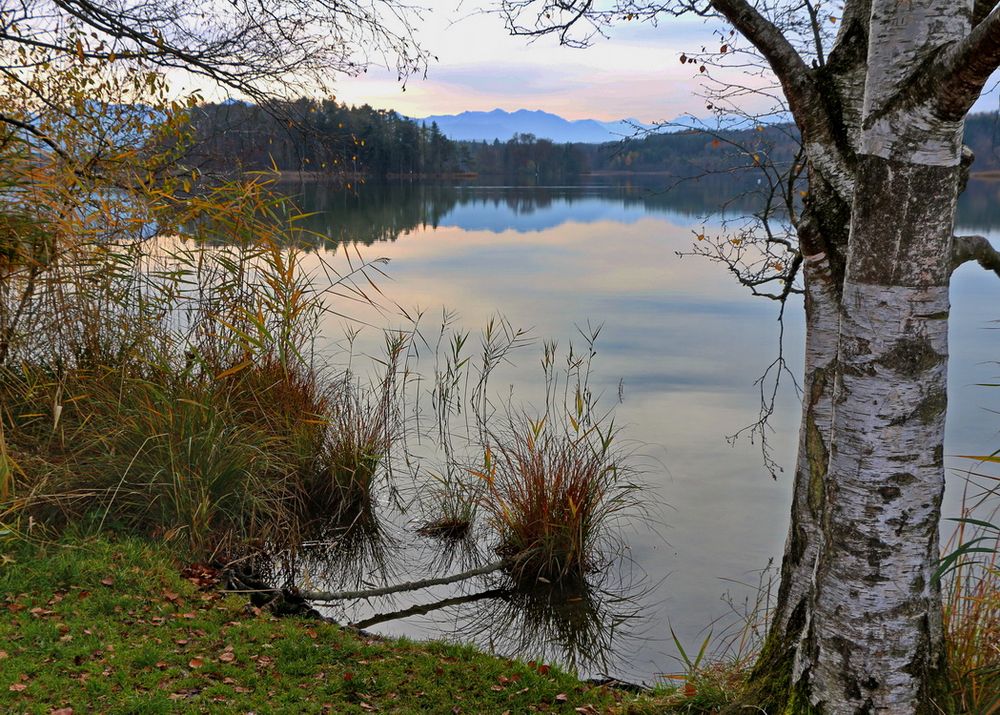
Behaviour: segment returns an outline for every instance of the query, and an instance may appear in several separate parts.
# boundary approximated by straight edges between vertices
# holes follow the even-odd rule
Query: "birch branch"
[[[995,272],[1000,278],[1000,251],[994,248],[985,236],[977,235],[967,235],[965,236],[956,236],[953,241],[952,256],[952,270],[956,269],[962,264],[975,260],[982,268]]]
[[[439,585],[445,585],[492,573],[509,566],[510,562],[505,560],[495,562],[450,576],[433,578],[414,581],[367,590],[349,591],[318,591],[300,590],[299,595],[306,600],[324,602],[346,600],[365,599],[426,588]]]
[[[779,81],[796,122],[800,128],[809,158],[814,164],[820,162],[818,168],[845,200],[850,200],[853,188],[850,179],[853,175],[845,158],[845,150],[838,142],[838,135],[833,129],[831,115],[817,86],[811,70],[782,31],[745,0],[711,0],[711,7],[720,14],[761,53]]]
[[[963,40],[949,46],[940,53],[929,72],[924,75],[926,79],[921,88],[925,91],[934,92],[930,96],[934,97],[939,111],[948,118],[959,119],[965,115],[979,96],[988,79],[1000,64],[1000,5],[996,5],[972,30]]]

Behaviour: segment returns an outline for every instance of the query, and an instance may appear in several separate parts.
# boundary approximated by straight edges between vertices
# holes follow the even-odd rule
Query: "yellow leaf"
[[[253,364],[253,360],[245,360],[243,362],[216,375],[216,379],[220,380],[235,374],[245,369]]]

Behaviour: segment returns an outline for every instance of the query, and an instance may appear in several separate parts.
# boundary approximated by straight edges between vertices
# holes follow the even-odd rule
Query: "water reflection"
[[[606,220],[631,222],[653,214],[695,222],[711,214],[718,216],[724,201],[726,214],[737,216],[751,213],[762,205],[762,188],[751,175],[740,178],[712,176],[670,185],[665,178],[582,177],[580,184],[556,186],[508,186],[406,182],[359,185],[348,191],[321,183],[283,184],[280,188],[295,196],[309,214],[301,225],[310,233],[303,237],[304,242],[319,247],[333,248],[345,243],[366,245],[393,241],[416,230],[452,226],[467,230],[506,231],[545,231],[569,222],[584,223]],[[972,180],[960,199],[959,213],[963,225],[976,230],[986,231],[999,226],[1000,181]]]
[[[533,327],[533,335],[567,344],[579,324],[604,322],[595,373],[595,391],[616,396],[622,379],[624,399],[617,416],[645,459],[651,499],[671,506],[658,515],[666,529],[635,527],[628,533],[629,560],[657,580],[643,603],[643,622],[623,620],[609,636],[572,635],[570,624],[586,632],[593,618],[511,596],[502,583],[395,597],[391,603],[345,605],[329,612],[341,621],[360,623],[387,635],[470,640],[500,652],[536,656],[540,649],[562,641],[562,662],[587,643],[608,645],[607,671],[625,680],[651,680],[675,662],[668,622],[684,646],[704,640],[703,627],[731,611],[721,596],[732,587],[726,579],[748,579],[781,553],[786,534],[791,474],[773,480],[762,465],[756,443],[727,444],[725,437],[755,419],[760,401],[754,381],[775,356],[778,332],[772,303],[749,298],[722,270],[703,261],[677,258],[729,188],[706,186],[686,194],[636,182],[541,188],[400,185],[345,195],[317,186],[304,187],[313,227],[338,242],[378,243],[362,255],[391,258],[382,288],[398,305],[460,311],[459,326],[475,335],[497,310],[518,327]],[[1000,281],[971,264],[958,270],[953,283],[947,455],[990,453],[997,447],[996,392],[975,385],[996,381],[997,332],[984,329],[999,317]],[[1000,183],[973,181],[960,203],[959,231],[989,232],[1000,228]],[[471,551],[412,550],[389,567],[395,579],[417,579],[485,560]],[[545,393],[537,368],[541,345],[521,349],[496,375],[495,382],[528,404]],[[771,435],[775,456],[787,467],[793,463],[799,411],[796,394],[782,392]],[[785,355],[790,365],[801,365],[801,307],[791,304],[787,314]],[[357,353],[379,354],[382,335],[371,328],[356,340]],[[956,515],[962,481],[950,470],[945,514]],[[389,528],[391,538],[413,545],[415,524],[397,523]],[[332,346],[343,333],[344,321],[330,318],[321,328]],[[352,312],[373,325],[385,325],[393,316],[364,314]],[[337,578],[376,581],[382,577],[361,572]],[[616,623],[615,609],[598,619]],[[522,640],[537,635],[547,646]],[[411,511],[401,521],[419,521]],[[638,608],[625,602],[625,615]],[[949,468],[965,466],[948,458]],[[515,604],[518,613],[500,612]]]
[[[696,218],[717,210],[719,195],[734,196],[728,208],[735,213],[743,214],[760,205],[757,183],[750,181],[735,185],[716,176],[697,181],[684,182],[668,188],[662,181],[609,181],[552,187],[490,186],[471,184],[436,184],[412,182],[360,185],[348,191],[318,183],[282,185],[282,189],[292,194],[309,214],[301,225],[313,235],[303,238],[317,247],[333,247],[345,243],[369,245],[379,242],[391,242],[418,229],[458,226],[468,230],[505,231],[544,231],[571,221],[588,223],[600,220],[634,221],[651,213]]]

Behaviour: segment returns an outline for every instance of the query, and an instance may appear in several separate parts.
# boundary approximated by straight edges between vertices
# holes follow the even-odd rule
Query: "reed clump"
[[[523,418],[512,423],[509,430],[493,439],[485,451],[483,467],[475,472],[486,483],[481,505],[497,535],[497,553],[509,561],[511,575],[520,584],[547,583],[581,584],[588,573],[602,566],[601,559],[609,553],[609,527],[615,518],[635,514],[634,485],[629,481],[624,456],[613,447],[614,425],[601,432],[599,425],[568,431],[548,428],[545,419],[533,421]]]
[[[369,491],[376,472],[385,465],[393,424],[388,418],[393,376],[372,389],[317,368],[310,349],[331,291],[353,292],[370,265],[354,265],[326,290],[316,289],[306,263],[313,260],[331,277],[330,267],[296,249],[297,225],[293,207],[257,176],[204,190],[181,200],[163,188],[125,195],[111,191],[82,205],[57,183],[39,184],[37,166],[6,192],[0,225],[4,246],[0,300],[0,523],[38,527],[85,523],[180,539],[200,554],[249,544],[296,545],[308,523],[358,509],[360,491]],[[337,488],[319,488],[318,479],[332,479]]]

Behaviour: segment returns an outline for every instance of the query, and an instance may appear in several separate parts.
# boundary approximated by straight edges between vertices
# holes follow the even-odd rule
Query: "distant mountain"
[[[559,116],[539,110],[533,111],[521,109],[511,113],[500,109],[488,112],[478,111],[468,111],[455,115],[438,115],[415,119],[420,123],[428,125],[436,122],[443,135],[455,140],[491,142],[495,139],[506,141],[517,134],[531,134],[540,139],[547,139],[559,143],[601,143],[621,140],[633,136],[637,130],[649,127],[635,120],[626,119],[610,122],[602,122],[590,119],[576,120],[567,120]]]

